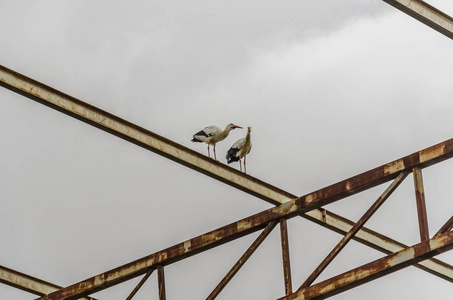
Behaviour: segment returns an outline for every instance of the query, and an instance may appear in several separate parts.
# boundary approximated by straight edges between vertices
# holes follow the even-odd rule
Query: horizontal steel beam
[[[62,288],[62,287],[23,273],[7,268],[3,266],[0,266],[0,282],[4,284],[9,285],[15,288],[40,296],[46,295],[56,291]],[[96,300],[93,298],[86,298],[84,297],[80,299],[87,300]]]
[[[318,207],[338,200],[368,188],[374,187],[380,183],[393,179],[402,172],[409,172],[415,167],[425,167],[450,157],[453,153],[453,139],[444,142],[356,176],[315,192],[264,211],[174,246],[99,275],[75,284],[42,298],[43,300],[72,299],[93,293],[143,274],[149,269],[161,265],[166,265],[238,238],[263,228],[270,222],[285,218],[290,218]]]
[[[431,257],[450,250],[453,248],[453,232],[449,232],[418,244],[369,263],[357,268],[334,277],[309,287],[302,289],[291,295],[280,298],[279,300],[293,300],[297,299],[304,300],[319,298],[324,299],[352,288],[404,268]]]
[[[432,6],[425,2],[420,0],[382,0],[384,1],[428,26],[437,31],[443,34],[453,40],[453,18]]]

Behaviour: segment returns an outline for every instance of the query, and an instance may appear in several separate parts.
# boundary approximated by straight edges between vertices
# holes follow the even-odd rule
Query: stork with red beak
[[[210,157],[210,145],[213,145],[214,153],[214,159],[217,160],[216,157],[215,147],[217,143],[225,139],[229,135],[230,131],[236,128],[243,128],[232,123],[231,123],[226,126],[224,130],[223,130],[217,126],[213,125],[206,127],[202,130],[195,134],[193,136],[192,142],[203,142],[208,144],[208,157]]]
[[[250,134],[251,136],[251,128],[249,125],[247,134],[245,138],[240,139],[234,143],[230,149],[228,151],[226,157],[228,165],[229,164],[236,161],[239,161],[240,167],[241,172],[242,170],[241,160],[243,157],[244,161],[244,173],[246,173],[246,158],[247,154],[251,151],[252,146],[251,139]]]

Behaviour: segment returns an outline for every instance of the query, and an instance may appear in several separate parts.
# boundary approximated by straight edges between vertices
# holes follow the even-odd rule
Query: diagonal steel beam
[[[0,282],[33,294],[40,296],[46,295],[56,291],[62,288],[62,287],[23,273],[7,268],[3,266],[0,266]],[[81,298],[81,300],[96,300],[93,298]]]
[[[0,85],[15,92],[82,121],[165,157],[221,181],[274,204],[279,204],[295,198],[290,194],[280,189],[243,173],[237,170],[181,145],[100,109],[77,99],[0,65]]]
[[[370,229],[364,227],[354,236],[354,240],[381,252],[388,254],[399,251],[409,246],[384,236]],[[327,228],[344,235],[351,230],[356,223],[326,210],[321,210],[317,209],[309,212],[304,215],[308,219],[319,224],[323,224]],[[416,267],[453,283],[453,267],[437,259],[433,258],[418,263],[414,266]],[[439,235],[446,232],[445,231],[438,234]]]
[[[291,300],[298,299],[305,300],[319,298],[324,299],[352,288],[404,268],[426,259],[447,251],[453,249],[453,232],[449,232],[429,240],[425,241],[369,263],[362,266],[301,290],[289,296],[280,298],[279,300]]]
[[[453,18],[432,6],[425,2],[420,0],[382,0],[391,5],[421,22],[435,30],[443,34],[453,40]]]
[[[140,275],[147,269],[159,265],[166,265],[195,254],[202,252],[226,242],[233,240],[263,228],[270,222],[283,218],[290,218],[318,207],[341,199],[358,192],[395,178],[402,172],[409,172],[415,167],[425,167],[451,157],[453,153],[453,140],[449,140],[405,157],[389,164],[374,169],[315,192],[264,211],[182,243],[107,272],[70,286],[42,298],[43,300],[72,299],[98,291]]]
[[[131,300],[136,294],[148,279],[151,275],[153,273],[154,269],[150,269],[146,274],[141,280],[138,284],[126,299],[127,300]]]
[[[205,300],[214,300],[232,279],[236,274],[248,260],[252,255],[269,235],[277,224],[278,223],[274,221],[269,223],[252,244],[234,265],[221,281],[214,289]]]
[[[342,239],[334,248],[315,270],[306,280],[301,286],[298,290],[310,286],[341,251],[365,224],[391,195],[407,176],[409,172],[402,172],[377,200],[373,204],[360,219],[351,229],[350,231],[346,233]]]
[[[0,65],[0,85],[4,87],[80,120],[175,161],[242,190],[276,205],[289,201],[297,197],[248,175],[241,173],[236,170],[162,137],[54,89]],[[376,179],[375,184],[393,179],[395,173],[405,168],[405,164],[420,161],[422,167],[451,157],[452,153],[450,140],[401,159],[364,173],[343,182],[319,191],[320,194],[344,185],[341,198],[347,196],[351,192],[350,184],[357,181],[356,177],[368,177]],[[368,229],[364,228],[357,235],[361,242],[371,247],[385,251],[392,251],[388,248],[398,247],[398,242],[370,230],[363,234]],[[332,230],[342,233],[351,221],[329,212],[330,223],[323,222],[320,216],[324,210],[314,209],[302,215],[304,217]],[[453,282],[453,268],[446,264],[425,267],[430,272]],[[316,197],[315,192],[310,197]],[[443,270],[440,274],[438,270]]]

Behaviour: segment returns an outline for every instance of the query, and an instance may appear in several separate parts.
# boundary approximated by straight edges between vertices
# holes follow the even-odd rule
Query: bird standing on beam
[[[216,157],[215,147],[217,143],[225,139],[229,135],[230,131],[236,128],[243,128],[232,123],[231,123],[226,126],[224,130],[217,126],[213,125],[206,127],[202,130],[195,134],[193,136],[192,142],[203,142],[208,144],[208,157],[210,157],[210,145],[213,145],[214,153],[214,159],[217,160]]]
[[[246,158],[247,154],[251,151],[252,146],[251,139],[250,134],[251,136],[251,128],[249,125],[247,134],[245,138],[240,139],[234,143],[230,149],[228,151],[226,157],[228,165],[229,164],[236,161],[239,161],[240,167],[241,172],[242,170],[241,159],[244,158],[244,173],[246,173]]]

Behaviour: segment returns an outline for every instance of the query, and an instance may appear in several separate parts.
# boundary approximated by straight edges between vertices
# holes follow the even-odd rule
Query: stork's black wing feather
[[[239,150],[239,148],[233,148],[233,147],[229,149],[226,155],[227,163],[230,164],[230,163],[239,161],[239,157],[236,156],[236,154]]]

